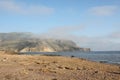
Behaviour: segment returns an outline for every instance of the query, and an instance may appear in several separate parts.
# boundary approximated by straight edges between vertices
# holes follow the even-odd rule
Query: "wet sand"
[[[47,56],[29,55],[11,55],[5,54],[1,52],[0,53],[0,80],[120,80],[120,67],[119,65],[105,64],[94,62],[83,59],[74,58],[58,56]]]

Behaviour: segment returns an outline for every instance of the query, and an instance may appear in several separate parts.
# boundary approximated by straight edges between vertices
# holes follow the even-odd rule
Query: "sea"
[[[120,65],[120,51],[95,51],[85,52],[76,51],[72,52],[27,52],[23,54],[32,55],[40,55],[55,56],[63,56],[72,57],[81,58],[93,61],[100,62],[100,63],[113,64]]]

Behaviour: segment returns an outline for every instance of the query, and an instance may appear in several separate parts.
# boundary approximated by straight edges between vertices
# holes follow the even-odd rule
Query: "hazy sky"
[[[74,40],[74,41],[78,43],[79,46],[84,47],[89,47],[93,49],[91,50],[120,50],[120,0],[0,0],[0,32],[31,32],[36,33],[41,35],[39,36],[50,37],[68,39]]]

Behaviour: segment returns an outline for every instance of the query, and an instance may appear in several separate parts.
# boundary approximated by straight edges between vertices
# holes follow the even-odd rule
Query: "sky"
[[[39,37],[51,38],[64,39],[69,39],[74,41],[81,47],[91,48],[92,50],[99,51],[120,51],[120,0],[0,0],[0,33],[19,32],[31,32],[35,34],[39,34]]]

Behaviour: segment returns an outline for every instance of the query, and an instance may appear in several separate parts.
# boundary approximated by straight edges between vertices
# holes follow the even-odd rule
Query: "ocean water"
[[[99,62],[103,63],[116,64],[120,65],[120,51],[98,51],[84,52],[74,51],[76,52],[27,52],[24,54],[31,55],[54,55],[58,56],[56,55],[63,56],[74,57],[87,59],[88,60]]]

